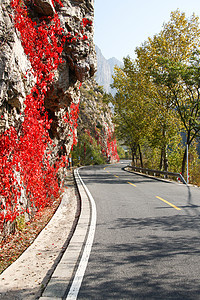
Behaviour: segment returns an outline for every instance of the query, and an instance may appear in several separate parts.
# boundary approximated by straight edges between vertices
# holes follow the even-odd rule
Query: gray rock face
[[[18,34],[15,30],[14,25],[11,18],[12,11],[9,4],[9,1],[3,0],[0,9],[0,113],[3,117],[0,121],[0,131],[1,133],[7,129],[11,125],[16,125],[19,121],[20,118],[19,114],[24,108],[23,104],[26,96],[34,85],[35,84],[35,80],[31,72],[26,77],[26,73],[31,69],[31,65],[27,58],[25,54]]]
[[[110,66],[108,62],[104,56],[102,54],[101,50],[96,46],[95,48],[97,56],[97,67],[96,80],[99,85],[104,87],[105,91],[108,93],[109,93],[111,89],[110,86],[112,77],[111,76],[111,71]]]
[[[56,9],[61,22],[61,27],[64,28],[64,35],[70,34],[75,41],[66,43],[62,54],[63,60],[63,64],[59,67],[55,76],[53,85],[50,88],[45,101],[45,105],[53,119],[53,125],[54,129],[52,138],[54,139],[57,145],[62,137],[66,141],[65,137],[59,136],[61,131],[63,136],[63,128],[59,128],[57,120],[58,116],[64,115],[72,102],[78,103],[80,95],[78,87],[80,83],[94,75],[96,68],[96,56],[93,41],[93,23],[94,13],[93,0],[62,0],[63,8],[56,5]],[[12,18],[13,12],[10,6],[10,0],[2,0],[0,7],[0,114],[4,116],[0,121],[0,130],[2,132],[11,125],[15,125],[20,122],[20,114],[24,109],[24,101],[26,97],[30,92],[35,83],[35,79],[30,71],[31,65],[25,53],[21,43],[19,32],[15,30]],[[51,0],[34,0],[33,5],[29,7],[29,11],[35,22],[39,22],[38,15],[53,16],[56,12]],[[89,19],[89,23],[84,25],[82,21],[83,18]],[[67,144],[72,144],[68,137]]]
[[[75,36],[77,35],[78,38],[76,42],[68,44],[64,49],[67,61],[69,65],[70,70],[75,76],[79,81],[83,81],[88,78],[94,75],[96,68],[96,57],[95,48],[93,42],[93,25],[94,14],[93,1],[83,1],[75,1],[73,0],[69,1],[63,0],[64,7],[60,9],[59,15],[61,22],[63,28],[65,28],[65,33],[71,32]],[[84,27],[82,23],[82,18],[88,19],[92,24],[88,24]],[[83,36],[87,36],[87,39],[83,39],[82,40]]]
[[[49,16],[51,17],[57,13],[59,17],[64,36],[69,36],[66,40],[62,54],[63,62],[55,73],[54,82],[48,87],[48,91],[45,100],[45,107],[52,121],[50,131],[50,136],[53,141],[54,149],[49,144],[49,150],[52,150],[50,162],[53,164],[60,155],[65,154],[69,155],[74,138],[71,134],[70,124],[63,122],[63,117],[70,113],[70,105],[79,103],[80,93],[80,83],[93,76],[96,70],[96,55],[93,40],[94,0],[61,0],[63,7],[60,7],[57,2],[53,5],[52,0],[36,0],[28,2],[24,0],[24,4],[28,3],[28,16],[39,25],[41,21],[40,16]],[[18,130],[23,122],[26,96],[29,95],[36,82],[30,62],[24,51],[20,37],[20,33],[14,28],[13,19],[14,12],[10,5],[10,0],[1,0],[0,5],[0,134],[3,134],[10,126],[14,126]],[[83,19],[88,20],[84,23]],[[23,0],[20,4],[23,5]]]
[[[95,48],[97,57],[97,65],[96,80],[99,85],[104,87],[104,88],[107,93],[111,93],[113,95],[115,94],[115,90],[110,87],[113,81],[112,76],[114,73],[114,69],[115,65],[119,66],[120,67],[124,64],[115,58],[114,57],[107,60],[103,55],[100,49],[99,49],[97,45]]]
[[[64,62],[59,68],[55,78],[54,83],[47,95],[45,102],[45,106],[50,112],[53,120],[52,127],[52,135],[56,143],[64,146],[68,154],[71,148],[72,140],[68,136],[68,130],[67,125],[57,121],[65,115],[68,110],[69,105],[73,102],[77,104],[80,98],[79,85],[80,83],[93,76],[96,70],[97,66],[95,48],[93,41],[93,35],[94,31],[93,27],[94,13],[93,0],[86,1],[84,0],[79,1],[73,0],[67,1],[67,0],[62,1],[63,7],[58,10],[58,14],[61,22],[61,27],[64,28],[64,35],[71,34],[72,38],[77,38],[71,43],[66,42],[62,56]],[[91,22],[84,26],[83,22],[83,17]],[[85,35],[87,38],[83,39]]]

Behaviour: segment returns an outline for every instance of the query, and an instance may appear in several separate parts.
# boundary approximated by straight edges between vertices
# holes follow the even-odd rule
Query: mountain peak
[[[114,57],[107,59],[103,56],[101,49],[96,45],[95,46],[96,53],[97,59],[97,65],[96,80],[99,85],[103,86],[105,90],[107,93],[111,93],[113,95],[115,94],[115,90],[113,89],[111,89],[110,85],[113,81],[112,76],[114,73],[114,69],[115,65],[119,66],[119,67],[123,66],[123,63]]]

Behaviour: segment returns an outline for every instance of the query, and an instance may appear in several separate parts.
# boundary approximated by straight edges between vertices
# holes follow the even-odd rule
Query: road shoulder
[[[40,296],[42,291],[49,280],[64,251],[65,251],[73,232],[75,223],[77,219],[78,202],[74,184],[65,189],[61,203],[58,209],[46,227],[41,232],[30,247],[28,247],[21,256],[0,275],[0,299],[8,300],[13,299],[23,299],[30,300],[35,299]]]

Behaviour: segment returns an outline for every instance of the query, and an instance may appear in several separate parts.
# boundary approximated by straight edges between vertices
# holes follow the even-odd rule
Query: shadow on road
[[[102,171],[102,166],[91,166],[93,167],[88,167],[86,168],[87,172],[84,172],[83,176],[81,173],[81,176],[85,183],[106,184],[127,184],[127,181],[133,180],[135,184],[144,183],[150,183],[154,182],[159,181],[165,184],[173,184],[173,182],[167,181],[162,180],[161,178],[157,178],[149,177],[143,174],[137,174],[137,177],[134,177],[135,174],[131,172],[125,171],[124,170],[122,174],[123,167],[119,172],[119,169],[115,171],[111,172],[107,172],[103,170]],[[119,179],[116,179],[115,176],[119,176]],[[97,172],[95,174],[94,170],[95,171]]]
[[[183,205],[179,205],[181,212],[180,214],[159,215],[156,217],[137,217],[137,214],[132,217],[119,217],[111,221],[98,223],[98,238],[94,243],[90,263],[78,299],[96,299],[112,299],[151,300],[155,299],[164,300],[196,300],[200,299],[199,273],[200,267],[200,201],[198,205],[198,193],[194,195],[191,187],[181,186],[184,196]],[[97,178],[94,174],[84,174],[84,180],[90,183],[101,184],[127,184],[127,180],[130,180],[130,174],[126,173],[120,173],[120,180],[113,178],[113,174],[98,174],[98,183]],[[154,178],[136,176],[134,183],[137,184],[147,182],[155,182]],[[165,181],[166,186],[175,184]],[[167,207],[161,209],[173,209]]]
[[[110,232],[110,236],[115,236],[115,241],[110,241],[110,243],[105,243],[103,239],[99,242],[94,244],[94,250],[90,261],[92,267],[85,278],[84,286],[81,291],[80,299],[146,299],[195,300],[200,299],[199,270],[200,250],[200,237],[199,233],[200,225],[200,221],[198,217],[182,216],[174,216],[170,217],[150,218],[118,218],[113,224],[99,224],[100,228],[104,232],[106,226]],[[132,239],[127,241],[123,234],[129,229],[132,233]],[[185,235],[179,235],[180,231],[185,231]],[[121,232],[121,236],[117,235]]]

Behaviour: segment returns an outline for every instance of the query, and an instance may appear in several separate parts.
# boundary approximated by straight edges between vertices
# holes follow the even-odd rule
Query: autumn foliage
[[[54,199],[58,198],[60,189],[57,174],[60,168],[64,166],[67,161],[67,156],[57,157],[57,161],[52,164],[50,158],[51,153],[48,146],[53,143],[49,136],[49,131],[52,121],[49,117],[44,105],[45,96],[50,86],[53,82],[55,72],[62,61],[61,55],[66,38],[68,38],[68,44],[73,38],[64,36],[64,31],[61,27],[58,15],[55,13],[54,17],[41,17],[39,24],[33,21],[29,16],[25,4],[18,0],[13,0],[11,4],[14,14],[14,23],[16,28],[20,34],[22,45],[32,67],[31,71],[34,76],[36,82],[30,93],[25,100],[25,109],[21,115],[23,122],[19,128],[11,127],[4,132],[0,137],[0,201],[1,205],[0,216],[0,229],[2,230],[5,225],[8,221],[12,222],[21,214],[34,212],[40,210],[44,207],[51,204]],[[73,144],[76,144],[76,138],[75,133],[77,125],[78,111],[78,104],[71,103],[70,113],[66,115],[65,122],[68,122],[73,138]],[[83,19],[83,28],[91,21]],[[60,1],[55,0],[61,5]]]

